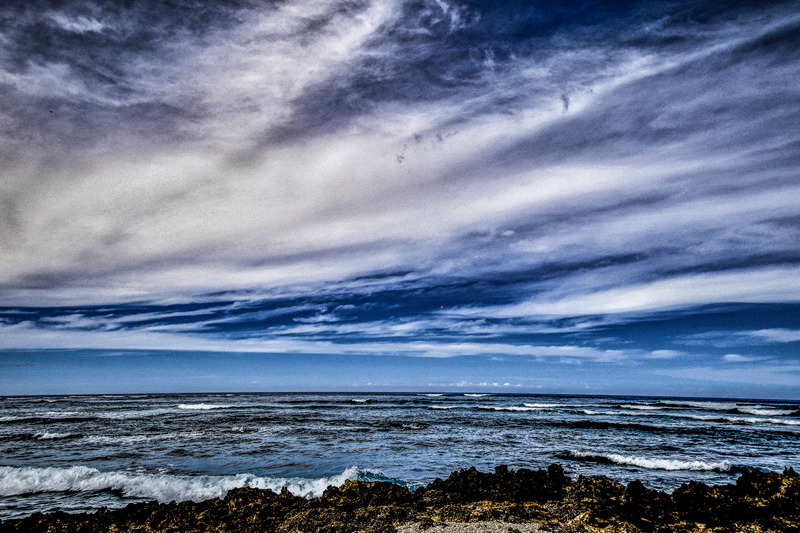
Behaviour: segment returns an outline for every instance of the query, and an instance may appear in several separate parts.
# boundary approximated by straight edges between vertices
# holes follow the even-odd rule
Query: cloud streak
[[[172,348],[178,341],[150,341],[153,330],[207,349],[247,349],[248,338],[265,349],[379,352],[508,355],[576,349],[590,360],[611,360],[617,351],[632,360],[683,361],[690,337],[697,355],[719,363],[731,352],[749,359],[758,330],[763,340],[791,347],[800,297],[799,135],[796,124],[800,111],[797,2],[781,2],[758,7],[734,3],[709,6],[680,2],[654,6],[580,7],[400,0],[320,1],[265,4],[231,1],[204,6],[142,2],[123,7],[85,2],[4,5],[0,10],[0,116],[0,315],[9,336],[5,348],[52,345],[41,336],[84,330],[130,335],[131,346]],[[715,317],[718,309],[740,344],[723,353],[706,331],[668,329],[675,315]],[[665,327],[647,340],[624,336],[654,317]],[[782,306],[792,308],[785,319],[759,312]],[[33,308],[36,317],[26,326],[16,316]],[[749,312],[756,326],[734,323]],[[120,310],[114,317],[96,312],[104,306]],[[200,306],[179,313],[172,305]]]

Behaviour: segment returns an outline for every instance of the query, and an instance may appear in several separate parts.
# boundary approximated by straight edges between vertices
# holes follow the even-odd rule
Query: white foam
[[[0,422],[11,422],[16,421],[21,419],[21,417],[8,415],[10,416],[4,416],[0,417]]]
[[[624,409],[637,410],[642,410],[646,411],[653,410],[662,410],[666,408],[662,407],[649,405],[631,404],[623,404],[619,406]]]
[[[517,406],[506,406],[502,407],[498,406],[489,406],[481,405],[476,407],[479,409],[497,411],[527,412],[534,411],[538,411],[542,408],[529,407]]]
[[[355,403],[363,404],[368,402],[370,400],[366,399],[352,399],[351,401]]]
[[[768,418],[764,417],[760,418],[727,416],[725,417],[709,415],[685,415],[685,418],[706,421],[726,421],[735,424],[752,424],[757,425],[770,424],[796,426],[800,426],[800,420],[788,418]]]
[[[337,475],[315,479],[260,477],[250,474],[242,474],[223,476],[195,476],[156,474],[139,474],[112,471],[106,472],[84,466],[65,468],[48,467],[44,468],[2,466],[0,470],[0,497],[43,492],[119,490],[124,496],[153,499],[163,502],[192,500],[196,501],[223,497],[231,488],[248,487],[278,491],[285,485],[293,495],[307,498],[320,496],[329,485],[339,486],[348,480],[356,480],[359,470],[354,466]]]
[[[450,410],[458,408],[458,406],[450,405],[446,406],[442,406],[434,405],[435,406],[430,406],[430,409],[437,410]]]
[[[93,444],[117,444],[128,445],[157,440],[166,440],[178,438],[178,434],[156,434],[154,435],[127,435],[113,436],[101,435],[85,436],[81,441]]]
[[[648,469],[653,469],[671,471],[726,471],[730,469],[731,465],[726,461],[717,462],[689,461],[677,459],[649,458],[634,456],[627,456],[619,454],[601,454],[578,452],[572,452],[573,457],[603,457],[616,464],[635,466]]]
[[[491,394],[483,393],[467,393],[463,395],[466,397],[484,397],[491,396]]]
[[[523,403],[524,406],[532,408],[543,409],[562,407],[564,406],[562,404],[544,403]]]
[[[773,424],[795,426],[800,426],[800,420],[796,419],[787,419],[765,418],[731,418],[730,421],[735,422],[742,422],[750,424],[762,424],[766,423]]]
[[[418,394],[418,396],[435,397],[440,397],[445,395],[441,393],[426,393],[424,394]]]
[[[740,407],[737,409],[743,413],[759,416],[780,416],[789,415],[795,412],[792,410],[784,410],[772,408],[758,407]]]
[[[47,418],[55,418],[57,419],[62,418],[66,418],[78,416],[93,416],[77,411],[48,411],[43,413],[34,413],[33,416]]]
[[[135,419],[146,418],[166,414],[173,413],[174,409],[157,408],[159,409],[129,410],[124,410],[110,411],[99,414],[97,418],[110,419],[115,419],[119,420],[124,419]]]
[[[38,440],[56,440],[68,438],[73,437],[78,435],[71,433],[65,433],[51,432],[45,431],[43,432],[35,433],[34,438]]]
[[[233,405],[225,404],[213,404],[200,403],[196,404],[179,404],[177,409],[188,410],[204,410],[225,409],[234,407]]]

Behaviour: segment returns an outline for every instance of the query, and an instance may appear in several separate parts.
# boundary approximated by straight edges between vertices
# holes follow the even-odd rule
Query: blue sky
[[[800,9],[798,2],[571,2],[319,1],[182,3],[6,2],[0,9],[0,205],[0,394],[224,390],[431,390],[800,398]]]

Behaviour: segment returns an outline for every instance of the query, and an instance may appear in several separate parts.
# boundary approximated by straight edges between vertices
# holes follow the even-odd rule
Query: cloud
[[[799,268],[770,268],[741,270],[694,274],[672,277],[648,283],[629,285],[574,296],[554,297],[546,294],[528,302],[494,308],[468,309],[463,311],[466,315],[479,314],[500,317],[519,317],[543,315],[555,315],[572,316],[656,311],[697,306],[725,302],[800,302],[800,282],[796,282],[800,273]]]
[[[800,330],[796,330],[777,328],[775,329],[765,329],[740,333],[741,335],[750,337],[756,340],[768,343],[785,343],[800,342]]]
[[[730,363],[740,363],[751,362],[756,359],[743,356],[739,354],[727,354],[723,356],[724,361]]]
[[[50,12],[49,17],[55,25],[62,29],[70,32],[81,33],[93,32],[100,33],[110,27],[93,17],[79,16],[72,17],[58,12]]]
[[[446,2],[316,0],[273,4],[214,3],[187,10],[165,6],[116,8],[84,1],[41,10],[12,4],[0,8],[0,97],[8,104],[0,113],[0,300],[5,307],[5,346],[179,347],[423,355],[526,355],[534,358],[678,365],[693,356],[719,360],[725,353],[679,344],[699,331],[669,332],[667,318],[726,303],[799,303],[800,225],[797,128],[800,65],[794,53],[800,20],[794,3],[759,8],[681,4],[682,17],[670,6],[607,6],[599,11],[567,6],[534,7]],[[736,327],[726,350],[750,357],[746,344],[796,342],[794,325],[771,318],[759,326]],[[654,340],[626,336],[658,313],[661,337]],[[28,324],[7,318],[16,308],[50,308]],[[104,315],[88,308],[123,304],[132,308]],[[200,305],[189,310],[167,309],[172,304]]]

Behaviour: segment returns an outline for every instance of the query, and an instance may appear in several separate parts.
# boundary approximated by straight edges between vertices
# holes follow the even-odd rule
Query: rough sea
[[[121,507],[129,503],[155,499],[163,502],[223,497],[231,488],[247,486],[279,490],[284,486],[297,495],[319,496],[328,485],[339,485],[349,479],[387,480],[414,488],[467,466],[490,472],[498,464],[537,469],[558,461],[570,475],[588,474],[603,475],[625,482],[638,478],[650,487],[670,490],[691,479],[712,483],[731,483],[743,469],[783,470],[787,465],[800,470],[800,407],[797,402],[654,398],[463,394],[189,394],[185,395],[137,395],[12,397],[0,398],[0,518],[6,519],[59,509],[72,512]]]

